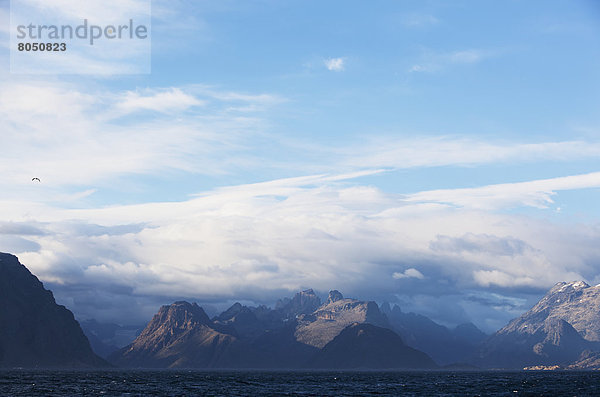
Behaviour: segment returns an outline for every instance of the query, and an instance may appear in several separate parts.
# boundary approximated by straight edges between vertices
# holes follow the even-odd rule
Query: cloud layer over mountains
[[[592,226],[576,225],[567,228],[544,220],[437,203],[417,202],[367,186],[353,186],[341,177],[316,176],[216,189],[185,201],[141,204],[93,209],[63,209],[48,205],[26,207],[29,203],[21,203],[17,210],[31,218],[0,223],[0,237],[6,248],[16,253],[42,280],[50,283],[58,298],[78,314],[110,319],[131,319],[140,308],[147,315],[155,310],[158,303],[182,296],[214,304],[235,299],[267,303],[308,286],[323,292],[335,287],[360,297],[399,302],[404,308],[419,311],[443,322],[474,320],[488,329],[521,311],[524,303],[504,298],[502,294],[542,291],[557,280],[586,279],[595,282],[600,249],[596,245],[600,230]]]

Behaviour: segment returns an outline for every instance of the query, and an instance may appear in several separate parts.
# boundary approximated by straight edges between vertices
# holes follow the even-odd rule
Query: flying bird
[[[41,182],[41,181],[38,177],[34,177],[33,179],[32,177],[32,182],[35,181]]]

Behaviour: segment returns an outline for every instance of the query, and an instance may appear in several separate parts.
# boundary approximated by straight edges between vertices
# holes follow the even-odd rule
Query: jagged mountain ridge
[[[163,306],[136,340],[130,345],[110,357],[115,364],[130,367],[171,367],[222,368],[307,368],[314,364],[312,360],[320,349],[332,342],[342,331],[357,324],[369,324],[368,334],[386,335],[385,339],[361,338],[363,350],[371,343],[373,352],[392,351],[401,352],[404,356],[391,361],[387,355],[381,355],[382,362],[378,369],[392,365],[400,367],[426,368],[431,360],[427,355],[405,346],[398,335],[389,329],[389,324],[376,303],[343,298],[342,294],[332,290],[325,304],[313,308],[319,300],[311,289],[297,293],[292,299],[282,300],[273,311],[264,307],[252,308],[236,303],[219,315],[210,320],[199,306],[185,302],[177,302],[169,306]],[[363,355],[354,364],[360,367],[374,366],[374,356]],[[336,348],[332,348],[334,353],[329,352],[326,359],[335,361]],[[310,309],[314,310],[310,313],[305,313]],[[414,357],[427,358],[422,360]]]
[[[296,294],[292,299],[286,298],[280,300],[276,303],[275,310],[283,315],[286,319],[292,319],[301,314],[309,314],[314,312],[321,304],[320,298],[316,295],[312,289],[307,289]]]
[[[485,341],[472,359],[474,363],[487,367],[516,368],[539,365],[553,365],[566,366],[579,359],[585,351],[596,351],[600,349],[598,338],[600,327],[600,286],[591,287],[583,281],[557,283],[541,300],[528,311],[508,324]]]
[[[362,301],[344,298],[340,291],[334,290],[329,293],[329,296],[325,304],[318,308],[312,313],[299,316],[295,336],[298,341],[311,346],[322,348],[334,338],[345,328],[354,323],[368,323],[386,328],[390,328],[388,320],[381,312],[377,304],[372,301]]]
[[[314,352],[314,348],[298,343],[293,336],[295,322],[281,321],[276,328],[261,330],[260,326],[271,323],[265,320],[264,308],[249,308],[237,303],[211,321],[199,305],[186,302],[176,302],[171,305],[163,306],[133,343],[110,356],[110,360],[117,365],[129,367],[176,368],[276,368],[282,366],[286,368],[294,368],[303,364]]]
[[[437,362],[443,365],[462,361],[463,357],[472,353],[477,343],[487,336],[471,324],[465,324],[451,330],[434,322],[426,317],[412,313],[403,313],[396,305],[392,310],[387,303],[383,303],[380,310],[374,302],[345,299],[339,291],[332,290],[323,305],[317,306],[321,301],[311,288],[296,294],[292,297],[279,300],[274,310],[265,306],[249,307],[236,302],[229,308],[213,318],[210,327],[219,332],[233,336],[251,345],[258,351],[269,352],[269,358],[265,360],[278,366],[285,357],[286,367],[297,367],[302,360],[293,361],[277,350],[276,346],[293,347],[299,356],[306,358],[329,342],[346,327],[355,322],[364,322],[391,329],[398,333],[408,346],[425,352]],[[396,321],[391,322],[386,318],[392,318]],[[397,315],[392,317],[391,312]],[[306,314],[310,310],[314,311]]]
[[[95,354],[72,313],[63,306],[57,304],[51,291],[45,289],[42,283],[13,255],[0,252],[0,367],[106,367],[110,365]]]

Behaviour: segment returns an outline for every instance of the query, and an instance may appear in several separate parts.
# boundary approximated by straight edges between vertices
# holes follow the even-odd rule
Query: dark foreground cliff
[[[0,252],[0,367],[74,368],[105,367],[109,364],[92,352],[88,341],[71,312],[63,306],[56,304],[52,293],[44,288],[42,283],[23,266],[15,256]]]

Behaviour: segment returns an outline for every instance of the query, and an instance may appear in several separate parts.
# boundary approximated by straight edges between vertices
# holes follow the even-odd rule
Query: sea
[[[0,370],[0,396],[7,396],[600,396],[600,372],[521,371],[517,372],[499,372],[495,371],[479,372],[385,372],[363,371],[211,371],[189,370],[114,370],[94,371],[72,370],[18,370]]]

